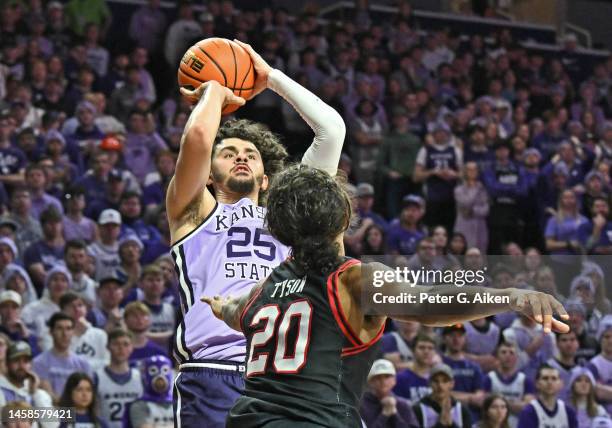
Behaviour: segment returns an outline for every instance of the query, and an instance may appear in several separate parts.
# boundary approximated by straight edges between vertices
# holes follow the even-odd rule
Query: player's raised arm
[[[530,317],[543,326],[545,332],[554,331],[562,333],[569,331],[569,326],[553,317],[556,312],[562,320],[567,320],[569,317],[562,304],[549,294],[535,291],[514,288],[502,289],[495,289],[478,286],[457,287],[452,285],[440,286],[418,286],[387,279],[383,272],[395,273],[392,269],[380,263],[369,263],[353,267],[344,281],[353,301],[355,310],[363,310],[366,299],[370,302],[382,302],[384,296],[388,301],[396,301],[400,298],[407,299],[407,295],[413,295],[413,303],[405,303],[405,315],[379,313],[400,320],[418,321],[424,324],[434,326],[444,326],[485,317],[508,311],[518,311]],[[378,278],[379,283],[377,287],[373,287],[374,278]],[[374,293],[379,293],[378,298],[374,299]],[[384,310],[384,306],[379,307]]]
[[[332,175],[336,174],[346,133],[346,129],[343,119],[337,111],[325,103],[314,94],[277,69],[270,67],[261,56],[254,51],[248,44],[235,40],[239,44],[251,55],[257,75],[253,97],[266,88],[273,90],[291,104],[314,132],[315,136],[312,143],[303,156],[301,163],[324,170]]]
[[[172,228],[184,215],[186,210],[194,200],[204,194],[199,214],[205,216],[213,209],[215,202],[213,197],[206,189],[206,184],[210,173],[212,148],[219,125],[223,107],[229,104],[236,104],[243,105],[245,100],[233,94],[233,92],[214,81],[209,81],[192,91],[181,88],[182,95],[196,102],[195,106],[191,113],[182,136],[175,174],[169,185],[166,197],[167,214]]]

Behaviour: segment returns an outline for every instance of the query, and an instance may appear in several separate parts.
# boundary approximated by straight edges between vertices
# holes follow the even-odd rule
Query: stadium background
[[[400,254],[416,265],[424,261],[418,244],[433,243],[435,267],[457,267],[476,259],[490,267],[492,285],[532,287],[554,293],[572,309],[578,326],[583,318],[576,363],[584,364],[599,351],[598,339],[610,309],[608,279],[612,273],[607,255],[612,253],[612,225],[605,209],[610,205],[612,149],[612,63],[609,29],[612,4],[592,1],[530,3],[507,1],[370,2],[312,2],[298,7],[295,2],[208,1],[203,3],[70,1],[3,1],[0,10],[0,204],[0,289],[20,290],[21,328],[2,319],[0,349],[3,355],[10,339],[30,342],[35,354],[52,346],[43,321],[58,309],[59,294],[49,298],[48,279],[65,265],[71,289],[86,301],[88,323],[103,330],[111,320],[99,306],[98,281],[112,275],[128,283],[121,306],[139,300],[151,311],[157,351],[172,354],[167,345],[179,312],[177,285],[169,255],[169,234],[164,208],[164,190],[173,171],[181,133],[190,108],[178,95],[175,72],[182,53],[194,42],[210,36],[234,38],[250,43],[271,65],[284,71],[342,113],[348,130],[340,167],[349,173],[357,215],[345,241],[350,256]],[[306,149],[313,135],[294,110],[269,90],[248,103],[235,116],[263,122],[280,135],[295,160]],[[468,181],[456,166],[456,178],[418,178],[434,166],[426,162],[427,148],[438,139],[478,169]],[[107,357],[80,342],[73,350],[100,367]],[[539,362],[555,356],[558,352],[554,339],[529,355]],[[165,285],[162,291],[145,290],[142,277],[162,275]],[[89,261],[69,260],[66,243],[70,249],[88,252]],[[513,334],[512,319],[498,322],[502,335]],[[575,197],[575,207],[559,198],[568,188]],[[592,211],[592,201],[599,201],[603,216]],[[397,220],[412,207],[411,219]],[[601,232],[591,239],[595,222]],[[12,300],[4,294],[0,306]],[[0,372],[7,369],[1,355]]]

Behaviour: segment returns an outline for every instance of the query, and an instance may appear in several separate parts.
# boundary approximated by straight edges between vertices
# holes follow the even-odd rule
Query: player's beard
[[[226,188],[231,192],[242,195],[246,195],[250,194],[254,191],[256,182],[260,187],[263,180],[263,175],[257,176],[242,177],[230,176],[227,179],[227,175],[221,173],[213,169],[212,174],[214,181],[218,183],[225,183]]]

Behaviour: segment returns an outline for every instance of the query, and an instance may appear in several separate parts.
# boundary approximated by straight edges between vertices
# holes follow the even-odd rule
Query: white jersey
[[[97,393],[100,402],[101,418],[106,421],[109,428],[123,428],[123,416],[126,404],[137,399],[142,395],[143,391],[141,376],[139,370],[134,368],[130,369],[129,375],[117,375],[109,371],[105,368],[101,368],[95,372],[97,379]]]
[[[93,370],[96,370],[103,367],[109,363],[110,359],[109,353],[107,347],[107,342],[108,338],[107,333],[103,330],[90,325],[82,336],[78,336],[74,335],[71,344],[71,350],[88,361]]]
[[[162,332],[173,331],[176,327],[176,316],[174,307],[170,303],[163,302],[162,304],[154,308],[153,305],[147,305],[151,311],[151,332]]]
[[[535,409],[538,420],[537,428],[569,428],[569,422],[565,404],[562,400],[557,400],[557,410],[554,415],[549,415],[541,405],[536,398],[530,404]]]

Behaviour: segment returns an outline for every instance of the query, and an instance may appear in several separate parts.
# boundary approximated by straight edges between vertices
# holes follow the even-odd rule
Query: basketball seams
[[[241,83],[241,87],[240,87],[238,96],[241,96],[241,92],[244,90],[253,90],[254,88],[254,86],[250,88],[243,88],[244,83],[246,80],[250,72],[253,65],[252,61],[249,61],[249,67]]]
[[[234,85],[233,83],[234,88],[236,87],[237,79],[237,72],[238,74],[237,65],[237,61],[235,52],[230,41],[228,40],[227,39],[227,44],[228,44],[232,53],[233,58],[234,62]]]
[[[227,77],[224,70],[223,69],[217,62],[214,58],[198,45],[196,45],[199,50],[203,53],[214,63],[217,68],[221,73],[224,79],[224,86],[228,87],[227,86]]]

